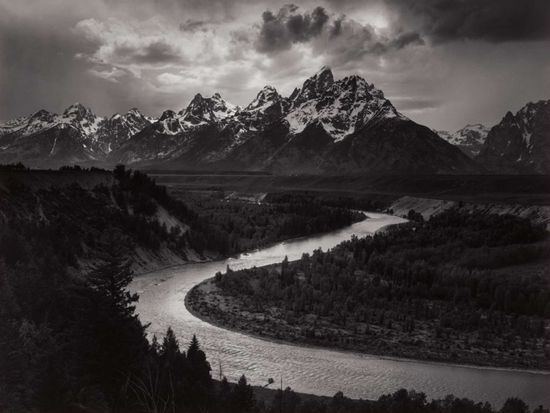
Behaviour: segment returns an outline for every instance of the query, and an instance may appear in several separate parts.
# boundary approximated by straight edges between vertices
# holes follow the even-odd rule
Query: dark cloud
[[[158,64],[174,63],[182,60],[181,54],[171,45],[161,40],[157,40],[146,45],[142,46],[117,45],[114,50],[114,54],[126,62],[133,63]]]
[[[437,41],[446,41],[460,39],[477,39],[498,42],[518,40],[532,40],[550,38],[550,0],[488,0],[480,1],[474,0],[455,2],[445,0],[425,1],[417,5],[416,13],[431,17],[429,25],[424,28]]]
[[[465,0],[461,1],[443,0],[422,0],[413,2],[402,0],[393,0],[404,13],[405,20],[408,13],[420,20],[425,34],[430,36],[437,42],[468,39],[476,39],[495,42],[546,39],[550,38],[550,0]]]
[[[416,32],[403,32],[399,31],[380,35],[370,24],[362,24],[344,15],[330,16],[323,7],[317,7],[310,13],[300,13],[298,7],[294,5],[285,5],[276,14],[269,10],[265,11],[262,16],[262,21],[256,43],[256,49],[262,53],[273,54],[290,49],[294,43],[312,42],[314,54],[323,54],[348,60],[360,60],[366,55],[371,54],[378,55],[414,45],[424,45],[425,43],[420,34]]]
[[[330,18],[324,8],[320,7],[316,7],[311,13],[298,13],[298,7],[291,4],[281,8],[277,14],[270,11],[265,11],[262,15],[262,23],[256,45],[258,50],[265,53],[274,52],[290,48],[295,43],[306,42],[320,34]]]
[[[333,21],[331,26],[329,30],[330,37],[335,37],[340,35],[342,31],[342,26],[343,20],[346,18],[343,16],[339,16],[341,17],[337,18]]]
[[[392,0],[326,0],[331,8],[345,10],[349,13],[362,9],[367,5],[376,5],[381,6],[396,14],[396,20],[407,30],[416,31],[438,43],[460,40],[479,40],[491,42],[526,41],[550,39],[550,0]]]

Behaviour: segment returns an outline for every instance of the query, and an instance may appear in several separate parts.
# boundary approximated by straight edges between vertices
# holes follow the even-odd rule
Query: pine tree
[[[163,338],[163,342],[160,348],[160,355],[169,362],[173,362],[179,355],[181,355],[178,341],[171,327],[168,327],[165,337]]]
[[[187,354],[188,358],[192,358],[196,356],[200,350],[200,346],[197,337],[196,339],[196,335],[193,335],[191,342],[188,349]]]
[[[118,253],[121,249],[116,246],[111,244],[109,249],[102,254],[103,263],[90,272],[88,278],[88,282],[92,289],[98,292],[108,299],[120,312],[129,317],[133,315],[135,308],[134,303],[138,301],[138,294],[128,292],[126,288],[132,280],[133,276],[133,271],[131,270],[129,261],[121,257]]]
[[[224,375],[221,381],[219,389],[218,397],[218,401],[220,409],[218,410],[223,411],[228,408],[227,407],[227,406],[231,399],[231,389],[227,379]]]
[[[237,384],[234,388],[232,395],[231,402],[232,411],[241,413],[245,413],[254,411],[255,404],[256,404],[252,388],[248,385],[246,377],[242,375],[239,380]]]
[[[187,361],[190,371],[190,375],[202,386],[209,387],[211,383],[211,377],[210,375],[211,367],[207,360],[205,353],[201,350],[199,342],[194,334],[187,351]]]
[[[156,335],[153,335],[150,346],[150,352],[155,356],[159,354],[161,348],[157,338]]]
[[[102,250],[102,257],[103,263],[95,268],[87,277],[87,281],[91,294],[89,298],[91,307],[86,313],[86,321],[82,322],[83,332],[89,338],[80,344],[82,353],[87,353],[87,368],[91,375],[100,383],[109,403],[113,404],[118,402],[120,386],[127,381],[129,377],[135,377],[142,368],[149,347],[145,335],[145,328],[134,313],[135,309],[134,303],[138,300],[138,295],[127,292],[127,287],[132,279],[132,272],[129,264],[122,253],[123,249],[112,236],[108,235],[108,241],[104,243]]]

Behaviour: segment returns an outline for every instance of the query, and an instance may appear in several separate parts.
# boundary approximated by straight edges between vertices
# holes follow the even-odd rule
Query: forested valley
[[[249,387],[235,387],[235,396],[222,385],[219,396],[213,387],[208,363],[195,338],[186,352],[180,352],[177,340],[170,329],[160,343],[146,340],[146,326],[142,325],[134,311],[138,296],[127,292],[126,288],[132,279],[132,254],[138,248],[155,251],[165,248],[185,258],[189,252],[222,256],[243,247],[229,244],[226,232],[222,232],[183,202],[175,199],[145,174],[119,167],[113,172],[75,167],[42,173],[14,165],[1,168],[0,199],[0,412],[30,411],[47,412],[103,411],[124,412],[226,411],[227,396],[238,406],[239,391],[249,394]],[[309,214],[303,207],[284,203],[287,219],[292,220],[294,211],[303,211],[299,223],[308,222],[308,231],[327,231],[327,225],[344,225],[362,216],[339,208],[314,206]],[[294,229],[290,220],[287,228],[294,236],[301,235],[302,227]],[[328,213],[333,222],[316,220],[316,214]],[[50,178],[57,185],[35,185]],[[80,185],[94,181],[97,174],[99,184]],[[162,219],[167,215],[174,217],[170,222]],[[236,406],[232,411],[248,411]]]
[[[175,189],[173,193],[174,197],[184,202],[197,212],[201,220],[208,223],[210,229],[225,241],[226,252],[230,254],[262,247],[283,240],[334,230],[364,219],[364,215],[360,212],[353,210],[353,207],[367,210],[382,209],[384,203],[365,200],[359,201],[343,197],[331,197],[293,192],[281,193],[270,193],[260,199],[241,197],[222,191],[183,191]]]
[[[211,226],[183,202],[176,200],[144,174],[118,167],[109,182],[89,188],[78,183],[34,189],[17,180],[2,179],[0,189],[0,412],[42,412],[46,413],[103,412],[143,413],[150,412],[296,412],[373,412],[527,413],[531,410],[520,400],[511,398],[499,411],[486,404],[452,397],[429,401],[423,393],[402,390],[374,401],[349,400],[339,393],[332,398],[305,397],[287,389],[259,397],[243,375],[237,384],[213,380],[210,364],[200,346],[200,337],[177,337],[169,328],[162,338],[147,340],[147,327],[141,323],[134,309],[139,295],[128,292],[127,287],[132,279],[131,251],[136,248],[156,249],[167,248],[183,254],[192,250],[225,254],[228,243],[220,243],[215,226]],[[163,209],[187,226],[185,231],[178,226],[169,227],[157,218]],[[355,240],[340,248],[353,252],[353,246],[363,241]],[[548,413],[540,407],[533,412]]]
[[[371,353],[451,362],[549,369],[550,284],[545,270],[550,250],[545,229],[520,218],[495,215],[483,216],[450,210],[425,221],[414,210],[409,213],[409,223],[390,228],[373,236],[344,242],[329,252],[316,251],[295,262],[283,261],[280,265],[219,273],[211,283],[215,290],[207,295],[199,285],[189,295],[189,304],[193,310],[224,326],[283,340],[364,351]],[[530,265],[530,271],[522,271],[522,265]]]

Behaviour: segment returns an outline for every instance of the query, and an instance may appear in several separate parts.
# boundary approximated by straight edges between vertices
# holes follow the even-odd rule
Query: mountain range
[[[60,115],[41,110],[32,115],[0,124],[0,163],[20,162],[33,167],[56,167],[67,164],[110,166],[121,163],[142,167],[223,170],[262,170],[286,174],[345,174],[387,174],[482,173],[501,169],[506,172],[545,172],[548,168],[543,159],[531,159],[548,152],[548,102],[534,104],[523,114],[509,115],[489,132],[481,125],[470,125],[452,135],[434,131],[411,120],[399,112],[381,91],[356,74],[336,81],[329,67],[324,67],[285,98],[270,86],[265,86],[247,106],[241,107],[227,102],[217,93],[210,97],[196,94],[187,107],[178,111],[167,110],[157,119],[148,118],[136,109],[106,118],[97,116],[89,109],[80,104],[71,105]],[[506,145],[501,140],[513,142],[513,150],[509,148],[501,163],[498,158]]]
[[[108,154],[152,122],[135,108],[122,115],[116,114],[109,118],[98,117],[89,109],[78,103],[68,107],[62,114],[56,114],[41,110],[28,117],[23,117],[0,124],[0,162],[22,162],[31,166],[54,166],[94,162],[99,163],[104,162]]]

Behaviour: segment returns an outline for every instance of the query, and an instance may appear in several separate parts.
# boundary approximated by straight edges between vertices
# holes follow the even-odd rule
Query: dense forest
[[[199,217],[222,239],[227,240],[226,252],[231,253],[254,249],[287,239],[325,232],[347,226],[365,218],[362,213],[350,210],[349,206],[360,207],[365,210],[379,208],[381,204],[366,200],[359,201],[351,199],[294,193],[273,193],[259,199],[252,196],[235,196],[222,191],[179,191],[177,189],[172,192],[174,196],[183,201],[198,213]]]
[[[284,261],[279,265],[217,274],[214,280],[217,305],[198,287],[191,292],[189,302],[194,311],[224,325],[280,339],[366,351],[373,353],[490,365],[519,366],[542,369],[550,368],[549,328],[550,324],[550,281],[547,272],[550,248],[545,230],[523,219],[497,215],[483,216],[450,210],[425,221],[412,210],[409,215],[410,223],[391,228],[374,236],[345,242],[328,252],[316,251],[295,262]],[[535,264],[541,271],[521,271],[518,264]],[[224,303],[223,308],[235,311],[221,311],[219,303]]]

